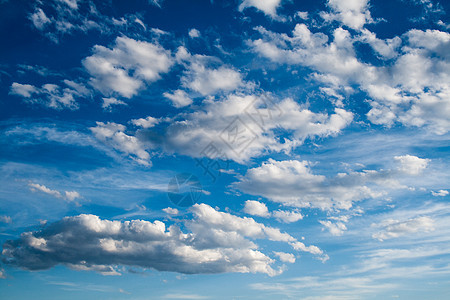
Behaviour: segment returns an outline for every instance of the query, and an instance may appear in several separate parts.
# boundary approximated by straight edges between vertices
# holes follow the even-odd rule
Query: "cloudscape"
[[[450,299],[450,255],[450,2],[442,0],[188,0],[67,0],[25,1],[0,0],[0,132],[0,299]]]

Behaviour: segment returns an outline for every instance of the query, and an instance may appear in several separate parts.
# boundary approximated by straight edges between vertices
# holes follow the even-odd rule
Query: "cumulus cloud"
[[[270,214],[267,207],[264,203],[258,201],[250,200],[246,200],[244,208],[244,212],[251,215],[263,217],[267,217],[271,215]]]
[[[280,252],[276,252],[275,250],[274,254],[279,257],[280,261],[288,263],[295,263],[296,260],[295,255],[294,255],[290,253]]]
[[[164,207],[163,211],[170,215],[177,215],[179,213],[178,209],[169,207],[165,208]]]
[[[104,220],[94,215],[82,215],[65,218],[44,228],[40,231],[23,233],[20,239],[5,242],[2,254],[4,263],[31,270],[48,269],[60,264],[79,270],[92,270],[109,275],[116,275],[119,265],[139,267],[190,274],[234,272],[245,273],[264,273],[271,276],[281,273],[281,268],[277,270],[271,267],[276,261],[260,251],[255,243],[256,239],[266,239],[290,244],[296,250],[309,252],[324,259],[323,251],[314,245],[306,246],[293,237],[274,228],[258,223],[250,218],[241,218],[228,213],[220,212],[205,204],[196,204],[191,209],[194,219],[185,221],[185,227],[190,231],[185,233],[175,224],[169,226],[158,220],[152,222],[140,220],[124,221],[125,222]],[[293,261],[292,257],[287,254],[277,254],[282,261]]]
[[[253,7],[259,10],[272,17],[275,17],[277,8],[281,5],[281,0],[243,0],[239,7],[239,10],[242,11],[246,8],[251,7]]]
[[[169,72],[173,62],[170,51],[165,49],[159,45],[144,41],[139,41],[126,37],[117,37],[114,45],[111,49],[98,45],[94,46],[93,51],[93,55],[88,57],[83,60],[83,65],[88,73],[91,75],[90,84],[106,96],[110,96],[116,94],[126,98],[130,98],[136,95],[144,86],[161,78],[161,74]]]
[[[375,226],[383,227],[381,231],[372,235],[373,238],[382,241],[387,239],[396,238],[401,236],[419,232],[428,232],[434,230],[434,220],[427,216],[424,216],[402,221],[391,219],[386,220],[380,224]]]
[[[323,175],[317,175],[312,172],[310,162],[294,160],[278,161],[270,159],[260,166],[247,170],[246,174],[237,182],[233,183],[232,186],[248,194],[261,196],[284,205],[294,207],[308,207],[324,209],[350,209],[355,201],[383,196],[389,189],[406,188],[396,180],[397,172],[393,170],[373,170],[353,171],[346,173],[339,173],[333,177],[327,177]],[[325,222],[328,227],[333,225]]]
[[[157,118],[156,118],[149,116],[145,118],[143,118],[135,119],[131,120],[131,123],[136,126],[144,128],[144,129],[153,127],[160,122],[159,121]]]
[[[53,190],[43,185],[42,185],[35,183],[29,183],[28,185],[33,192],[39,191],[47,194],[59,199],[63,199],[72,202],[83,197],[76,191],[66,191],[62,192],[62,193],[56,190]]]
[[[334,114],[315,113],[302,107],[291,99],[285,99],[277,104],[268,96],[264,95],[254,96],[230,95],[218,101],[205,101],[202,109],[192,113],[180,115],[179,121],[172,122],[165,130],[164,151],[169,152],[176,152],[194,157],[204,157],[208,147],[215,147],[221,153],[220,157],[242,162],[268,151],[287,151],[302,144],[306,138],[320,136],[336,135],[353,120],[353,114],[342,109],[336,109]],[[284,142],[280,141],[279,135],[283,134]],[[154,142],[153,138],[151,134],[148,138]],[[145,138],[145,132],[141,136]]]
[[[303,219],[303,215],[298,211],[295,210],[291,211],[281,210],[277,210],[272,212],[272,216],[278,220],[279,221],[285,223],[293,223]]]
[[[40,88],[34,86],[29,84],[22,84],[15,82],[11,85],[10,94],[15,95],[22,97],[25,101],[29,103],[42,105],[46,107],[58,110],[66,109],[75,110],[79,109],[79,105],[75,98],[78,97],[85,96],[85,95],[74,89],[67,87],[63,88],[55,84],[45,84]]]
[[[222,66],[215,68],[208,68],[203,63],[193,62],[185,72],[183,77],[181,79],[183,86],[199,93],[204,96],[214,94],[220,91],[230,92],[235,90],[243,84],[241,74],[237,71],[230,67]]]
[[[438,196],[442,197],[447,196],[449,193],[449,191],[445,190],[440,190],[436,192],[435,191],[431,191],[432,195],[436,197],[440,197]]]
[[[194,28],[190,29],[188,33],[189,35],[189,37],[193,38],[197,38],[201,36],[200,31]]]
[[[105,15],[100,12],[92,1],[50,0],[45,2],[37,1],[34,4],[34,11],[27,16],[37,30],[38,30],[52,41],[58,43],[62,36],[75,33],[86,33],[92,31],[96,31],[105,34],[110,34],[115,33],[121,30],[126,30],[133,29],[137,31],[142,30],[146,30],[145,25],[136,21],[139,20],[136,15],[128,14],[117,19],[114,17]]]
[[[430,159],[422,159],[418,157],[410,155],[405,155],[403,156],[395,156],[394,159],[399,162],[400,165],[398,169],[402,172],[403,172],[410,175],[416,175],[420,174],[423,170],[427,168],[427,166],[430,161]]]
[[[444,134],[450,130],[450,123],[447,116],[450,110],[450,87],[449,56],[444,52],[450,42],[450,33],[434,30],[411,30],[399,37],[383,40],[364,28],[357,36],[342,28],[335,29],[331,37],[321,32],[313,32],[304,24],[297,24],[290,35],[271,32],[261,27],[256,28],[263,37],[249,42],[254,51],[261,56],[279,64],[298,65],[310,68],[313,72],[312,77],[323,84],[334,89],[356,85],[367,94],[371,108],[367,114],[368,120],[375,124],[390,126],[397,122],[407,126],[424,127],[437,134]],[[357,57],[354,42],[362,42],[370,45],[382,60],[374,64],[362,61]],[[362,1],[349,1],[348,4],[357,3]],[[399,45],[406,45],[399,49]]]
[[[328,220],[320,220],[319,223],[320,223],[334,236],[339,236],[343,235],[344,231],[348,230],[347,229],[346,225],[342,222],[336,222],[334,223]]]
[[[110,122],[106,123],[100,122],[96,122],[97,126],[95,127],[91,127],[90,129],[96,138],[101,141],[115,149],[118,150],[127,155],[130,155],[134,160],[143,165],[148,166],[150,165],[150,154],[145,150],[145,146],[136,137],[125,134],[126,127],[123,125]]]
[[[113,97],[109,97],[111,98],[102,98],[103,101],[102,108],[107,111],[112,111],[112,107],[116,105],[127,105],[126,103]]]
[[[162,95],[171,101],[173,105],[174,106],[178,108],[184,107],[190,105],[193,101],[184,90],[177,90],[172,93],[166,92]]]
[[[321,12],[321,16],[326,20],[337,20],[344,24],[353,29],[360,29],[368,22],[372,22],[372,18],[368,9],[368,4],[369,0],[328,0],[327,5],[332,9],[332,13]]]

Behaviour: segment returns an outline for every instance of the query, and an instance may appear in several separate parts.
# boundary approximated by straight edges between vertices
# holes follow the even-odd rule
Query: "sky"
[[[0,299],[450,299],[450,17],[450,2],[442,0],[331,0],[309,1],[285,0],[110,0],[106,1],[84,0],[0,0],[0,138]]]

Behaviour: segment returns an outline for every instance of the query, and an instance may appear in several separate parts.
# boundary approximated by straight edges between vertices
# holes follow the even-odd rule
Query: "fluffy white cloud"
[[[107,111],[112,111],[112,107],[115,105],[127,105],[126,103],[113,97],[109,97],[111,98],[102,98],[103,101],[102,108]]]
[[[384,40],[378,39],[376,35],[365,29],[356,36],[347,30],[340,28],[334,30],[331,42],[326,34],[320,32],[312,33],[305,24],[297,24],[292,32],[291,36],[268,31],[261,27],[257,28],[263,37],[249,42],[253,49],[261,56],[281,64],[308,66],[313,72],[313,78],[335,90],[355,84],[368,95],[372,109],[366,114],[370,122],[391,127],[396,121],[408,126],[425,127],[437,134],[444,134],[450,130],[450,122],[448,117],[450,110],[450,74],[449,70],[450,58],[443,49],[447,49],[450,39],[450,34],[436,30],[411,30],[400,37]],[[373,65],[358,59],[354,46],[355,42],[368,43],[381,58],[381,62]],[[350,1],[349,4],[356,2],[363,3],[359,1]],[[402,43],[406,45],[398,50]],[[394,61],[385,62],[386,58]]]
[[[369,0],[328,0],[327,5],[331,8],[333,12],[331,13],[322,12],[321,15],[326,20],[337,20],[348,26],[353,29],[360,29],[368,22],[372,22],[372,18],[368,9],[368,4]]]
[[[164,207],[163,211],[170,215],[177,215],[179,213],[178,209],[169,207],[165,208]]]
[[[173,63],[170,51],[166,50],[159,45],[144,41],[139,41],[126,37],[117,37],[114,45],[112,49],[97,45],[93,49],[93,55],[88,57],[83,60],[83,65],[91,77],[90,81],[91,85],[107,96],[113,95],[116,93],[126,98],[130,98],[138,93],[138,91],[148,84],[161,78],[161,74],[168,72]]]
[[[272,216],[278,220],[279,221],[285,223],[293,223],[303,219],[303,215],[298,211],[294,211],[278,210],[272,212]]]
[[[38,89],[35,86],[27,84],[22,84],[15,82],[14,82],[11,87],[10,94],[18,95],[24,97],[24,98],[28,98],[32,97],[33,94],[38,93]]]
[[[440,190],[436,192],[434,191],[431,192],[433,196],[438,197],[438,196],[443,197],[448,195],[449,193],[449,191],[445,190]]]
[[[357,172],[339,173],[332,178],[314,174],[310,167],[310,162],[294,160],[278,161],[270,159],[258,167],[249,169],[239,181],[232,184],[232,186],[248,194],[262,196],[276,202],[293,207],[310,207],[324,209],[350,209],[355,201],[383,196],[390,189],[406,188],[396,180],[397,172],[392,170],[365,170]]]
[[[201,36],[200,31],[194,28],[190,29],[188,33],[191,38],[197,38]]]
[[[169,99],[175,107],[179,108],[184,107],[190,105],[193,101],[184,90],[177,90],[172,93],[164,92],[163,96]]]
[[[51,23],[51,21],[46,15],[44,11],[40,8],[38,8],[34,13],[29,16],[30,19],[35,27],[40,30],[43,30],[47,24]]]
[[[381,231],[372,235],[372,237],[381,241],[388,239],[395,238],[413,233],[420,232],[428,232],[434,230],[434,220],[426,216],[410,219],[405,221],[401,221],[390,219],[386,220],[380,224],[375,226],[383,227]]]
[[[62,88],[55,84],[45,84],[40,88],[27,84],[22,84],[15,82],[11,85],[10,94],[20,96],[24,98],[26,102],[39,104],[50,108],[58,110],[65,109],[75,110],[79,108],[79,104],[76,102],[75,97],[85,96],[76,90],[71,88]]]
[[[96,138],[115,149],[120,151],[130,156],[139,163],[148,166],[150,165],[150,154],[145,150],[145,146],[142,144],[140,140],[133,136],[127,135],[125,132],[126,128],[124,125],[108,122],[109,123],[97,122],[97,127],[91,127],[90,129]]]
[[[171,123],[166,129],[164,149],[168,152],[176,152],[194,157],[202,157],[207,156],[204,152],[213,146],[222,154],[218,156],[241,162],[246,161],[267,151],[287,151],[303,143],[305,139],[310,137],[336,135],[353,120],[353,114],[342,109],[336,109],[334,114],[329,115],[313,112],[301,106],[289,98],[282,101],[275,105],[270,96],[263,95],[257,96],[230,95],[221,100],[215,101],[205,100],[202,109],[192,113],[181,115],[182,119]],[[279,135],[283,134],[284,142],[280,141]]]
[[[288,263],[295,263],[296,260],[295,255],[294,255],[290,253],[280,252],[276,252],[275,250],[274,254],[279,257],[280,261]]]
[[[104,220],[94,215],[83,215],[67,217],[37,232],[25,232],[18,240],[6,242],[3,246],[3,257],[5,263],[31,270],[47,269],[62,264],[78,270],[93,270],[109,275],[117,274],[116,265],[135,266],[190,274],[197,273],[220,273],[224,272],[263,273],[273,276],[282,272],[271,267],[276,261],[258,250],[254,240],[265,239],[288,243],[295,249],[308,252],[323,257],[323,252],[315,246],[306,246],[291,236],[276,229],[256,222],[250,218],[241,218],[224,212],[220,212],[205,204],[196,204],[191,209],[195,219],[185,221],[185,226],[190,232],[185,233],[176,225],[171,225],[167,228],[165,223],[157,220],[152,222],[140,220],[124,221],[125,222]],[[288,254],[277,254],[282,261],[293,262],[293,257]]]
[[[136,126],[144,128],[149,128],[153,127],[160,122],[159,121],[157,118],[156,118],[149,116],[145,118],[143,118],[135,119],[131,120],[131,123]]]
[[[394,159],[400,163],[400,165],[398,169],[402,172],[412,175],[416,175],[420,174],[423,170],[427,168],[427,166],[430,161],[430,159],[422,159],[418,157],[410,155],[406,155],[402,156],[395,156]]]
[[[235,90],[243,84],[241,74],[237,71],[229,67],[221,66],[215,69],[206,67],[203,63],[193,62],[185,72],[184,75],[181,79],[183,86],[199,93],[204,96],[214,94],[220,91],[229,92]]]
[[[267,207],[264,203],[258,201],[250,200],[246,200],[244,208],[244,212],[251,215],[263,217],[267,217],[271,215],[270,214]]]
[[[47,194],[52,196],[56,198],[63,199],[68,201],[71,202],[76,200],[82,198],[80,194],[76,191],[65,191],[62,193],[56,190],[53,190],[43,185],[42,185],[35,183],[29,183],[28,185],[33,192],[39,191]]]
[[[347,229],[346,225],[342,222],[336,222],[334,223],[328,220],[320,220],[319,222],[327,229],[328,229],[331,234],[335,236],[341,236]]]
[[[239,7],[239,10],[242,11],[246,8],[250,7],[254,7],[262,11],[266,14],[272,17],[275,17],[277,8],[281,5],[281,0],[243,0]]]

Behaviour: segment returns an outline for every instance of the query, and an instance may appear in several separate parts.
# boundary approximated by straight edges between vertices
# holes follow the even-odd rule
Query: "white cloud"
[[[334,114],[329,115],[316,113],[302,107],[291,99],[286,99],[275,105],[275,100],[266,95],[252,96],[230,95],[222,99],[214,101],[208,100],[204,101],[203,109],[187,114],[182,114],[178,120],[171,123],[165,131],[164,150],[168,152],[175,152],[193,157],[205,157],[204,150],[212,145],[221,153],[220,158],[224,157],[239,162],[243,162],[269,151],[288,151],[302,144],[306,138],[318,136],[328,136],[337,134],[352,121],[353,113],[340,109],[336,109]],[[233,131],[239,130],[239,135],[233,135]],[[283,134],[283,144],[278,136]]]
[[[393,170],[374,170],[352,171],[345,173],[339,173],[331,177],[314,174],[311,169],[311,163],[307,161],[290,160],[280,161],[270,159],[260,166],[248,169],[245,175],[240,178],[238,182],[233,183],[232,187],[251,195],[262,196],[275,202],[281,203],[286,206],[295,207],[308,207],[324,209],[350,209],[355,201],[381,197],[391,190],[407,188],[398,181],[400,174]],[[296,214],[291,215],[295,219]]]
[[[264,203],[257,201],[251,200],[247,200],[245,203],[244,212],[251,215],[263,217],[268,217],[271,215],[270,214],[267,207]]]
[[[81,96],[79,92],[73,89],[69,88],[62,88],[55,84],[45,84],[40,88],[27,84],[22,84],[15,82],[11,85],[10,94],[11,94],[23,97],[25,101],[31,103],[35,103],[54,109],[58,110],[65,109],[76,110],[79,108],[79,104],[76,102],[75,97]]]
[[[95,127],[91,127],[90,129],[96,138],[105,143],[109,145],[113,148],[131,156],[134,160],[143,165],[148,166],[151,164],[150,159],[150,155],[145,149],[145,147],[140,140],[133,136],[128,135],[125,133],[126,127],[123,125],[110,122],[106,123],[100,122],[96,122],[97,126]]]
[[[191,38],[197,38],[201,36],[200,31],[194,28],[193,28],[189,30],[189,33],[188,33]]]
[[[179,108],[187,106],[193,103],[193,101],[184,90],[176,90],[172,93],[170,93],[166,92],[162,95],[172,101],[173,106]]]
[[[31,17],[29,17],[35,27],[40,30],[43,30],[47,24],[51,23],[51,21],[46,15],[44,11],[40,8],[38,8],[34,13],[29,16]]]
[[[170,215],[177,215],[179,213],[178,209],[169,207],[165,208],[164,207],[163,211]]]
[[[254,7],[262,11],[267,15],[274,17],[276,16],[276,11],[279,6],[280,6],[281,2],[281,0],[243,0],[239,7],[239,10],[242,11],[246,8],[250,7]]]
[[[368,4],[369,0],[328,0],[327,5],[332,9],[333,13],[327,13],[323,12],[321,13],[322,17],[326,20],[337,20],[348,26],[353,29],[360,29],[368,22],[373,22],[372,18],[368,9]]]
[[[399,37],[384,40],[378,39],[374,33],[364,29],[356,36],[350,32],[341,28],[334,29],[332,41],[328,41],[328,36],[320,32],[312,33],[305,24],[297,24],[292,32],[291,36],[268,31],[262,27],[256,28],[264,37],[248,42],[256,53],[278,64],[299,65],[308,67],[314,72],[311,77],[333,89],[347,87],[355,84],[369,96],[368,101],[372,108],[367,114],[368,120],[375,124],[390,126],[397,122],[408,126],[425,127],[436,134],[444,134],[450,130],[450,122],[447,116],[450,111],[450,74],[449,70],[450,58],[445,51],[450,39],[450,34],[436,30],[423,31],[414,29]],[[363,62],[357,57],[354,42],[368,43],[383,61],[377,65]],[[399,49],[400,44],[406,45]],[[384,63],[388,59],[393,61]]]
[[[74,191],[65,191],[64,194],[64,196],[67,200],[72,201],[76,200],[77,199],[81,198],[81,196],[78,192]]]
[[[430,159],[422,159],[418,157],[410,155],[405,155],[403,156],[395,156],[394,159],[400,163],[399,169],[400,171],[410,175],[416,175],[420,174],[423,170],[427,168],[427,166],[430,161]]]
[[[432,195],[436,197],[440,196],[443,197],[447,196],[449,193],[449,191],[445,190],[440,190],[436,192],[435,191],[431,191]]]
[[[198,62],[192,62],[188,68],[184,73],[184,75],[181,80],[183,86],[199,93],[204,96],[214,94],[221,91],[230,92],[235,90],[239,87],[243,85],[241,74],[237,71],[229,67],[221,66],[215,69],[206,67],[205,64]]]
[[[86,33],[90,31],[97,31],[103,34],[110,34],[132,29],[139,31],[146,30],[145,25],[139,23],[136,15],[128,14],[117,19],[114,17],[102,14],[92,2],[86,1],[64,0],[49,0],[44,3],[41,1],[34,1],[34,12],[30,13],[28,17],[34,26],[38,30],[52,41],[58,43],[61,37],[67,34],[72,34],[76,32],[81,33]]]
[[[274,254],[278,256],[280,260],[280,261],[288,263],[295,263],[296,259],[294,254],[282,252],[276,252],[275,250]]]
[[[38,93],[38,89],[35,86],[27,84],[22,84],[15,82],[14,82],[11,87],[10,94],[19,95],[23,97],[28,98],[32,97],[33,94]]]
[[[391,39],[384,40],[376,37],[376,34],[366,29],[361,30],[361,35],[360,40],[370,45],[375,52],[383,59],[392,59],[398,55],[398,49],[402,42],[401,38],[397,36]]]
[[[419,232],[428,232],[434,230],[434,220],[426,216],[410,219],[405,221],[401,221],[390,219],[386,220],[380,224],[375,225],[373,226],[382,227],[382,231],[372,235],[372,237],[381,241],[388,239],[400,237],[401,236]]]
[[[149,116],[145,118],[143,118],[135,119],[131,120],[131,123],[136,126],[144,128],[144,129],[153,127],[160,122],[159,121],[157,118],[156,118]]]
[[[63,199],[72,202],[83,197],[77,192],[75,191],[65,191],[62,193],[56,190],[53,190],[43,185],[38,184],[34,183],[29,183],[28,185],[33,192],[39,191],[47,194],[59,199]]]
[[[112,106],[115,105],[127,105],[126,103],[113,97],[109,97],[111,98],[102,98],[103,101],[102,108],[107,111],[112,111]]]
[[[220,273],[224,272],[255,273],[264,273],[272,276],[281,273],[282,269],[276,270],[271,267],[276,261],[257,249],[256,240],[261,239],[288,243],[295,249],[323,257],[323,252],[315,246],[306,246],[291,236],[276,229],[256,222],[250,218],[241,218],[228,213],[220,212],[205,204],[196,204],[191,209],[195,219],[185,221],[185,226],[190,232],[185,233],[175,224],[169,226],[158,220],[152,222],[140,220],[124,221],[125,222],[104,220],[94,215],[83,215],[67,217],[36,232],[25,232],[17,241],[7,241],[3,246],[3,255],[8,264],[31,270],[47,269],[62,264],[77,270],[93,270],[108,275],[118,275],[117,265],[132,266],[190,274],[199,273]],[[293,261],[292,257],[288,254],[278,255],[282,261]]]
[[[298,211],[294,211],[278,210],[272,212],[272,216],[274,217],[279,221],[285,223],[293,223],[303,219],[303,215]]]
[[[334,223],[328,220],[325,221],[321,220],[318,222],[321,223],[324,227],[328,229],[330,233],[334,236],[341,236],[347,229],[346,225],[342,222],[336,222]]]
[[[88,57],[83,60],[83,65],[87,71],[91,76],[90,82],[92,86],[107,96],[118,94],[126,98],[130,98],[135,95],[148,84],[161,78],[161,74],[168,72],[173,63],[170,51],[166,50],[159,45],[143,41],[139,41],[125,37],[117,37],[114,45],[112,49],[97,45],[93,49],[93,55]]]
[[[4,215],[0,215],[0,221],[1,223],[5,223],[9,224],[12,223],[12,218],[9,216]]]
[[[312,173],[309,167],[310,163],[306,161],[288,160],[290,161],[277,161],[270,159],[259,167],[249,169],[245,175],[240,181],[233,184],[233,186],[246,193],[254,195],[260,195],[273,201],[281,203],[287,206],[298,207],[309,207],[325,209],[330,209],[334,207],[340,209],[349,209],[354,201],[380,196],[383,194],[372,190],[365,184],[369,181],[376,181],[380,175],[377,171],[372,171],[345,173],[341,173],[333,178],[327,178],[322,175],[316,175]]]

